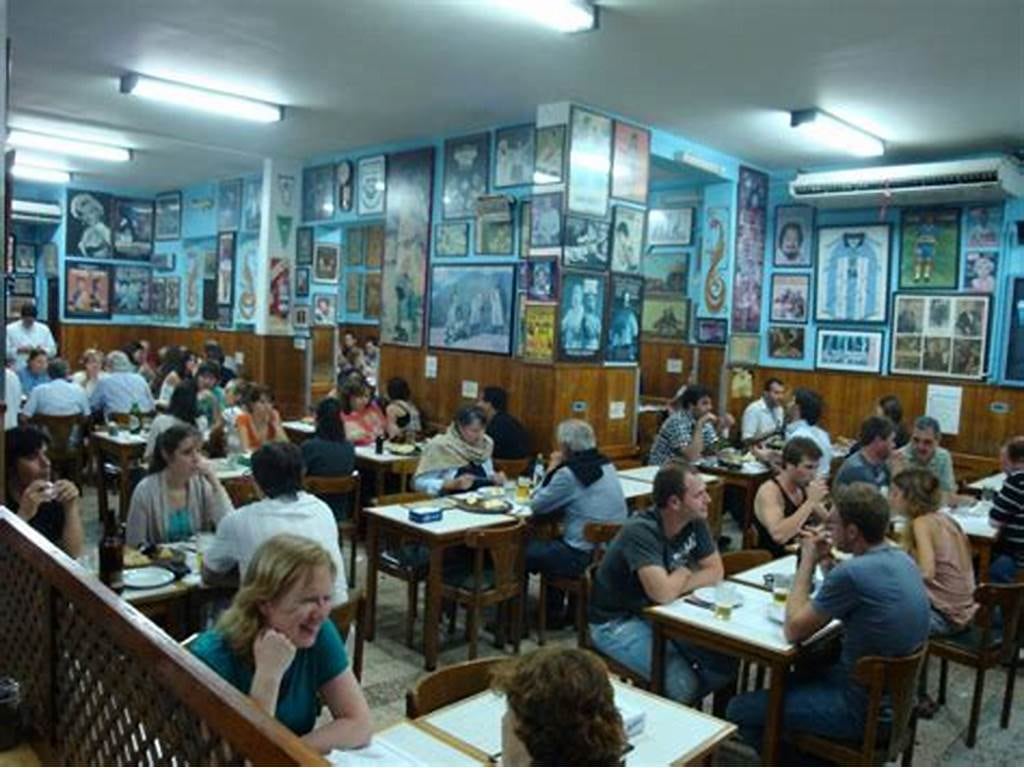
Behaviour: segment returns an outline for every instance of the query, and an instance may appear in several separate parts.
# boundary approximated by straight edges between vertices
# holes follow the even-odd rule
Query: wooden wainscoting
[[[681,386],[689,381],[695,362],[694,353],[698,353],[696,382],[707,387],[717,395],[721,368],[725,352],[724,347],[699,346],[659,341],[644,341],[641,347],[642,395],[662,397],[672,397]],[[683,368],[682,373],[669,373],[666,368],[670,359],[681,359]]]

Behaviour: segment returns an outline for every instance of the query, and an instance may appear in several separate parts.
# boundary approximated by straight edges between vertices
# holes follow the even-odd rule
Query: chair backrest
[[[1024,604],[1024,581],[1010,584],[1001,584],[983,583],[977,586],[974,595],[975,601],[980,606],[975,618],[975,624],[981,628],[982,634],[980,648],[990,648],[989,639],[993,630],[992,619],[997,608],[1002,615],[1002,643],[999,652],[1003,658],[1008,658],[1009,654],[1014,653],[1020,641],[1021,615]]]
[[[622,523],[605,523],[592,521],[584,523],[583,534],[584,540],[595,545],[592,551],[592,562],[599,562],[603,557],[608,544],[612,541],[622,528]]]
[[[406,694],[406,716],[411,719],[424,716],[444,706],[464,699],[486,690],[490,685],[492,671],[497,665],[508,662],[507,657],[478,659],[445,667],[427,675],[419,680]]]
[[[83,434],[87,418],[79,414],[63,416],[45,415],[37,413],[30,418],[30,423],[38,426],[50,439],[48,454],[52,462],[57,465],[80,462],[82,458]],[[67,467],[58,466],[59,470]],[[77,476],[70,478],[77,481]]]
[[[510,524],[472,530],[466,534],[465,545],[474,552],[474,584],[478,590],[483,582],[485,555],[489,556],[493,571],[493,591],[511,594],[519,594],[522,589],[523,551],[523,540],[526,526],[523,520],[517,520]]]
[[[773,559],[771,552],[761,549],[747,549],[731,552],[723,553],[721,557],[723,562],[724,574],[727,578],[737,573],[765,564]]]
[[[350,474],[341,476],[306,476],[303,480],[303,485],[306,491],[321,498],[326,497],[331,498],[346,497],[349,511],[349,520],[353,522],[359,522],[361,510],[360,502],[361,496],[361,479],[358,471],[354,471]]]
[[[343,638],[347,638],[355,623],[355,634],[353,640],[353,652],[352,669],[357,679],[361,680],[365,638],[366,599],[361,589],[350,589],[347,601],[337,606],[331,611],[330,618]]]
[[[227,492],[231,500],[234,507],[237,508],[258,500],[261,498],[255,480],[250,476],[246,476],[236,478],[226,479],[222,480],[222,484]]]
[[[885,763],[892,760],[905,750],[907,738],[913,738],[911,724],[916,697],[917,682],[927,651],[927,643],[907,657],[889,657],[871,656],[861,657],[857,662],[852,676],[867,689],[869,697],[861,752],[862,764],[874,764],[878,747],[878,725],[885,692],[889,694],[892,711],[892,717],[889,741],[886,747]]]
[[[493,459],[493,463],[495,470],[503,473],[510,479],[519,477],[525,475],[528,471],[532,463],[533,459],[529,457],[518,459]]]

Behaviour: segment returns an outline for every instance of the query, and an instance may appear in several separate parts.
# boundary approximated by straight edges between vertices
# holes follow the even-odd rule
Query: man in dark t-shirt
[[[702,586],[710,586],[722,580],[725,571],[706,521],[710,498],[700,475],[690,468],[669,463],[658,472],[653,484],[655,507],[631,518],[612,542],[596,574],[591,596],[589,621],[592,641],[597,649],[648,679],[651,671],[652,627],[643,615],[644,609],[653,605],[670,603]],[[681,641],[669,641],[665,653],[665,682],[667,695],[688,705],[697,702],[710,692],[730,683],[736,671],[735,660]]]
[[[507,394],[504,389],[494,386],[489,386],[484,389],[483,397],[477,404],[487,415],[488,421],[486,432],[492,439],[494,444],[492,458],[497,459],[523,459],[531,456],[530,436],[524,426],[516,419],[507,413]]]

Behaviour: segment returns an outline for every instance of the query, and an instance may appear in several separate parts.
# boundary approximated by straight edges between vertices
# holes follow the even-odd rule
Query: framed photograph
[[[1000,235],[1003,223],[1003,205],[969,207],[966,211],[966,247],[974,249],[998,249],[1000,245]]]
[[[688,338],[690,325],[691,303],[687,297],[689,256],[684,252],[676,251],[647,254],[643,261],[644,287],[641,329],[645,340],[662,340],[682,342]]]
[[[869,224],[840,227],[820,227],[817,232],[816,288],[815,319],[820,322],[885,322],[887,314],[888,281],[891,225],[887,224]]]
[[[801,267],[808,268],[812,265],[812,243],[814,228],[815,210],[812,206],[800,205],[779,206],[775,207],[775,242],[773,266],[779,268]]]
[[[500,188],[521,186],[531,184],[533,180],[535,150],[534,145],[535,129],[533,123],[500,129],[495,132],[495,149],[494,188]]]
[[[695,335],[697,344],[706,345],[723,346],[726,344],[728,336],[728,321],[724,318],[695,318]]]
[[[10,277],[11,294],[17,296],[23,296],[30,297],[35,295],[35,276],[31,274],[18,274]]]
[[[442,222],[435,224],[435,241],[434,256],[439,257],[464,257],[468,255],[469,247],[469,222]]]
[[[557,305],[550,303],[538,303],[526,302],[523,309],[524,341],[522,353],[522,359],[533,362],[553,362],[555,355],[555,332]]]
[[[611,256],[611,268],[612,272],[633,273],[639,273],[643,251],[644,231],[644,211],[620,205],[615,205],[613,209]]]
[[[155,206],[154,227],[155,239],[160,241],[181,239],[181,223],[182,197],[180,191],[159,194],[155,198]]]
[[[731,304],[731,327],[734,332],[760,333],[763,291],[767,220],[767,203],[769,180],[766,174],[740,165],[739,169],[737,201],[737,221],[735,243],[733,285]]]
[[[768,358],[786,360],[803,359],[805,352],[805,328],[798,326],[789,326],[773,325],[768,327],[768,343],[767,354]]]
[[[530,256],[549,255],[560,255],[563,241],[563,218],[562,214],[563,196],[561,192],[536,195],[531,199],[530,220]]]
[[[606,218],[608,214],[612,136],[612,119],[573,105],[570,117],[570,141],[567,198],[569,212],[579,215]]]
[[[490,132],[446,140],[444,146],[443,219],[454,219],[471,218],[476,215],[476,204],[479,197],[487,194],[490,169]]]
[[[819,369],[825,369],[854,372],[877,373],[881,372],[882,346],[883,333],[879,331],[856,331],[837,329],[818,328],[815,366]]]
[[[232,305],[234,292],[235,254],[236,236],[234,232],[223,232],[218,235],[217,264],[217,305],[223,307]]]
[[[364,228],[364,234],[366,247],[365,266],[370,269],[380,269],[383,263],[384,258],[385,240],[385,228],[381,225],[373,225]]]
[[[919,294],[896,293],[894,299],[895,332],[891,341],[890,373],[965,379],[980,379],[986,374],[987,337],[989,328],[990,296],[952,293],[923,295]],[[1014,343],[1011,337],[1009,348],[1012,356]]]
[[[295,261],[297,266],[312,265],[313,261],[314,241],[314,232],[312,227],[306,226],[296,228],[296,256]]]
[[[781,273],[772,275],[771,284],[771,305],[770,322],[797,323],[806,324],[808,320],[808,310],[810,298],[810,276],[806,274],[791,274]]]
[[[364,276],[364,285],[363,308],[362,313],[365,318],[374,319],[379,318],[381,311],[381,277],[380,273],[371,273]]]
[[[515,268],[511,266],[435,266],[431,272],[430,321],[428,343],[430,347],[494,353],[507,355],[511,353],[513,325],[514,277]]]
[[[241,211],[243,185],[241,178],[219,182],[218,187],[217,211],[218,231],[239,230]]]
[[[642,205],[647,205],[648,194],[650,151],[650,133],[647,129],[619,121],[614,122],[614,140],[612,166],[612,180],[611,197],[630,201]]]
[[[175,276],[166,278],[165,308],[166,316],[178,319],[181,307],[181,287],[182,283],[180,277]]]
[[[217,329],[230,330],[233,328],[233,311],[231,306],[218,306],[217,311]]]
[[[149,315],[151,311],[151,291],[152,271],[150,267],[115,265],[113,273],[114,295],[114,310],[115,314],[134,315]]]
[[[339,277],[340,257],[338,245],[323,243],[317,243],[315,247],[314,276],[316,280],[332,282],[336,283]]]
[[[604,274],[564,271],[562,275],[562,292],[559,310],[559,356],[565,360],[597,360],[601,355],[607,278]]]
[[[522,200],[519,206],[519,228],[518,232],[519,248],[519,255],[520,259],[528,259],[531,253],[529,245],[530,237],[532,202],[529,200]]]
[[[1024,382],[1024,277],[1013,278],[1008,309],[1010,317],[1008,328],[1008,338],[1005,374],[1005,379],[1016,382]]]
[[[899,289],[945,290],[956,289],[958,285],[960,210],[955,208],[903,210],[901,222],[901,242],[899,272]]]
[[[75,258],[112,258],[113,252],[112,224],[114,201],[112,196],[104,193],[78,190],[67,190],[67,202],[65,256]]]
[[[271,257],[269,261],[269,268],[268,281],[269,285],[268,308],[268,327],[282,333],[287,332],[289,328],[291,314],[292,292],[291,260],[283,257]]]
[[[611,281],[610,303],[606,325],[607,329],[607,337],[605,345],[605,360],[609,362],[628,363],[637,363],[639,358],[643,280],[640,276],[613,275]]]
[[[346,302],[345,309],[346,313],[356,314],[360,313],[363,293],[363,275],[358,273],[346,274]]]
[[[300,267],[295,270],[296,279],[295,290],[296,298],[308,298],[310,294],[310,269],[307,267]]]
[[[59,256],[57,243],[53,242],[48,242],[42,244],[39,248],[40,260],[42,263],[44,273],[47,278],[54,278],[59,277]]]
[[[36,245],[33,243],[21,243],[16,240],[14,251],[14,264],[15,272],[34,274],[36,270]]]
[[[965,256],[964,265],[963,288],[968,291],[983,293],[994,293],[996,286],[996,276],[998,271],[999,251],[968,251]]]
[[[745,334],[733,333],[728,338],[728,344],[727,357],[729,366],[753,366],[758,365],[760,349],[760,334]]]
[[[155,252],[151,260],[151,264],[155,270],[164,271],[174,271],[177,263],[176,252],[173,251]]]
[[[151,316],[155,318],[167,319],[167,300],[166,295],[168,278],[164,277],[152,277],[150,289],[150,296]]]
[[[261,224],[262,177],[248,179],[244,181],[241,223],[244,230],[251,232],[258,232]]]
[[[305,305],[295,305],[293,309],[292,325],[298,329],[308,328],[310,324],[309,311],[309,307]]]
[[[605,271],[608,267],[609,262],[608,243],[609,226],[607,221],[569,215],[565,218],[565,244],[562,254],[563,265],[570,268],[574,267]]]
[[[353,190],[354,176],[352,162],[344,159],[335,166],[335,179],[337,187],[336,193],[337,209],[343,212],[347,212],[352,209],[353,201]]]
[[[384,154],[360,158],[357,163],[357,216],[376,216],[383,215],[384,211],[386,184],[386,163]]]
[[[362,227],[351,227],[345,230],[345,237],[344,248],[346,256],[345,262],[347,266],[358,267],[363,266],[365,262],[366,242],[366,230]]]
[[[314,295],[313,300],[314,317],[313,319],[314,325],[321,326],[328,326],[335,325],[337,321],[336,316],[337,298],[336,294],[320,293]]]
[[[535,149],[533,183],[539,185],[563,183],[564,177],[566,125],[561,124],[537,128],[535,134]]]
[[[689,207],[673,208],[652,209],[648,211],[647,224],[647,245],[651,247],[662,246],[688,246],[692,244],[692,236],[694,209]]]
[[[24,306],[35,304],[35,298],[28,296],[20,296],[12,295],[7,298],[6,306],[7,318],[8,321],[16,321],[20,319],[21,311]]]
[[[476,230],[477,236],[476,251],[477,255],[510,255],[514,254],[513,245],[513,233],[514,229],[512,221],[498,221],[484,217],[479,217],[476,222]]]
[[[557,299],[558,293],[558,269],[557,260],[534,260],[527,263],[528,285],[520,286],[521,290],[525,289],[530,299],[536,301],[553,301]]]
[[[336,207],[335,196],[335,168],[333,164],[327,164],[303,170],[302,205],[302,217],[304,222],[328,220],[334,217]]]

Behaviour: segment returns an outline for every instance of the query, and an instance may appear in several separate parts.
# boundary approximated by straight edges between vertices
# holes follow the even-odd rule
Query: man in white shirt
[[[741,426],[741,436],[744,444],[756,444],[782,431],[784,420],[783,400],[785,393],[785,387],[782,381],[774,377],[768,379],[765,383],[762,397],[750,403],[744,411]]]
[[[286,533],[310,538],[328,550],[336,568],[335,584],[332,602],[335,606],[345,602],[348,596],[344,565],[339,545],[337,525],[331,508],[318,498],[302,491],[303,460],[299,447],[289,442],[271,442],[262,447],[252,455],[252,472],[263,499],[240,508],[224,517],[218,525],[215,538],[203,557],[203,577],[205,581],[220,581],[237,567],[240,575],[244,575],[251,559],[261,544],[279,534]]]
[[[5,387],[4,400],[5,406],[4,431],[18,427],[18,418],[21,406],[22,392],[20,379],[12,368],[12,360],[5,368]]]
[[[785,436],[787,441],[798,436],[806,437],[812,440],[822,452],[818,468],[818,477],[825,477],[829,475],[833,453],[829,434],[817,425],[823,409],[823,402],[821,396],[813,390],[798,388],[793,392],[793,401],[789,409],[790,423],[786,426]]]
[[[47,370],[51,381],[34,387],[23,410],[25,417],[31,417],[36,414],[55,416],[79,415],[88,416],[90,412],[89,404],[83,388],[69,381],[69,367],[66,361],[60,358],[56,358],[49,362]]]
[[[6,325],[6,353],[8,357],[16,357],[16,368],[22,367],[26,364],[28,353],[34,349],[41,348],[50,356],[56,355],[57,348],[53,335],[46,324],[37,321],[37,309],[34,304],[28,303],[21,308],[21,319]]]

